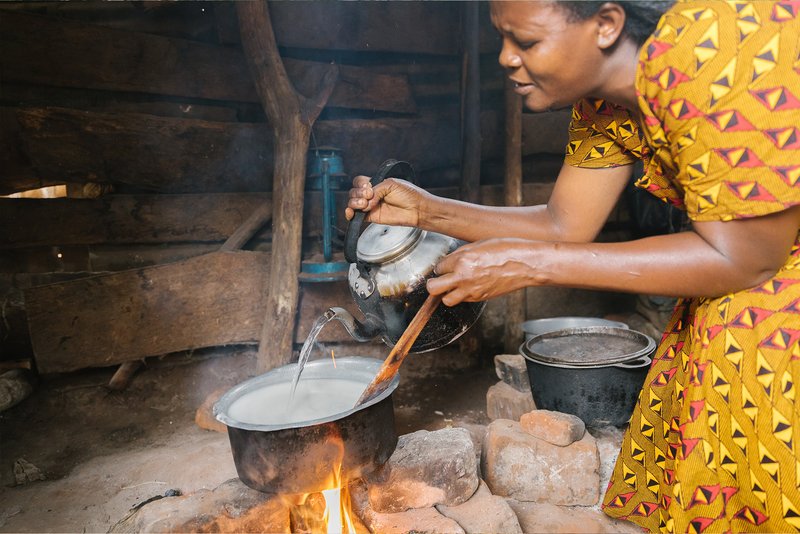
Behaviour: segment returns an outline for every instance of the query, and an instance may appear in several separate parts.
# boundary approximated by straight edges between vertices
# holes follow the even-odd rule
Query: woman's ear
[[[597,43],[599,48],[604,49],[608,49],[618,42],[625,26],[626,14],[622,6],[614,2],[605,2],[595,14],[597,25]]]

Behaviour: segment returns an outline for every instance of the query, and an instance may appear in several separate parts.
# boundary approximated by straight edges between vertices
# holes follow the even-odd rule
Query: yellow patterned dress
[[[694,298],[680,301],[662,338],[628,428],[603,505],[609,516],[630,520],[651,531],[684,532],[793,532],[800,528],[800,272],[800,247],[796,244],[782,269],[771,280],[752,288],[713,298]],[[770,214],[800,203],[800,0],[772,2],[688,2],[674,5],[642,48],[636,82],[641,116],[634,120],[627,111],[600,100],[585,100],[575,104],[566,161],[570,165],[595,168],[629,164],[640,157],[645,162],[645,175],[636,185],[685,210],[692,221],[724,221]]]

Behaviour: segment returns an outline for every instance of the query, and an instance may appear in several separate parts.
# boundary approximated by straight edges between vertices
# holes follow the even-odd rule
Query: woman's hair
[[[622,7],[626,15],[626,19],[623,34],[629,37],[640,45],[653,33],[662,14],[672,5],[675,1],[615,0],[609,0]],[[582,0],[557,0],[556,4],[567,11],[571,21],[584,20],[595,14],[606,1]]]

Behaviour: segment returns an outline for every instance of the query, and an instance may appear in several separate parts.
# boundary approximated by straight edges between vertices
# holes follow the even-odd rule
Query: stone
[[[437,505],[436,509],[443,515],[456,521],[467,534],[479,534],[495,532],[506,534],[522,534],[522,530],[516,514],[503,497],[493,495],[482,480],[479,487],[473,496],[465,503],[455,506]]]
[[[487,429],[487,425],[483,424],[473,423],[457,420],[453,422],[452,427],[457,428],[464,428],[469,432],[473,445],[477,462],[479,467],[482,445]]]
[[[607,426],[605,427],[597,427],[591,429],[591,433],[596,440],[601,462],[600,471],[600,487],[605,488],[608,486],[616,461],[620,451],[624,434],[623,430],[613,426]]]
[[[595,438],[587,432],[582,439],[564,447],[558,446],[530,435],[522,429],[518,422],[507,420],[496,420],[489,425],[483,448],[481,468],[485,481],[493,494],[525,501],[563,505],[591,506],[598,502],[600,493],[599,482],[600,459]]]
[[[195,423],[201,428],[222,433],[227,433],[227,426],[216,419],[213,414],[213,406],[229,388],[219,388],[208,395],[200,407],[196,410],[195,417]]]
[[[501,354],[494,357],[495,368],[498,378],[518,391],[530,393],[530,385],[527,367],[524,357],[520,354]]]
[[[29,396],[33,391],[33,380],[31,371],[24,369],[13,369],[0,374],[0,413],[16,405]]]
[[[530,435],[558,446],[566,446],[581,439],[586,431],[585,423],[575,415],[546,410],[535,410],[522,415],[520,422],[521,428]]]
[[[385,534],[404,534],[408,533],[433,534],[465,534],[464,529],[454,520],[444,516],[433,507],[420,508],[394,513],[382,513],[376,512],[370,507],[367,486],[362,480],[350,485],[351,502],[353,510],[362,524],[368,528],[370,532]]]
[[[519,521],[522,531],[527,534],[539,533],[560,534],[604,534],[619,533],[630,534],[641,533],[642,529],[635,524],[625,521],[611,518],[598,509],[589,507],[567,507],[544,503],[523,502],[512,499],[506,499],[507,503],[514,511]]]
[[[200,490],[190,495],[158,498],[135,509],[111,528],[108,532],[117,533],[131,533],[146,532],[150,533],[173,532],[257,532],[290,533],[289,508],[280,498],[249,488],[237,478],[225,482],[213,490]]]
[[[423,430],[400,436],[396,449],[383,467],[366,477],[371,508],[380,513],[396,513],[415,508],[426,508],[438,504],[455,505],[463,503],[473,495],[478,486],[478,464],[469,431],[463,428],[445,428],[434,431]]]
[[[46,477],[39,468],[24,458],[18,458],[13,465],[13,469],[16,485],[22,485],[41,480],[46,480]]]
[[[531,392],[522,392],[501,381],[488,388],[486,396],[487,402],[487,415],[490,420],[507,419],[518,421],[522,415],[536,409]]]

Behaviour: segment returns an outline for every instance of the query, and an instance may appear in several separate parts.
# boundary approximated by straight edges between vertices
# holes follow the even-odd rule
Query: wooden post
[[[480,2],[465,2],[462,29],[463,48],[462,87],[462,199],[469,202],[476,203],[480,201],[480,173],[481,151],[480,118],[480,94],[479,9]]]
[[[509,206],[520,206],[522,202],[522,167],[521,156],[522,134],[522,104],[520,96],[513,91],[513,84],[506,78],[505,94],[505,166],[504,189],[504,205]],[[526,291],[522,289],[507,295],[506,317],[504,332],[504,346],[505,352],[513,354],[517,353],[523,339],[523,334],[521,325],[524,320],[526,304]]]
[[[311,127],[325,105],[334,87],[339,71],[334,67],[327,71],[316,97],[307,99],[295,91],[287,75],[278,50],[266,1],[236,3],[242,43],[250,71],[262,104],[274,133],[275,144],[274,151],[272,250],[265,318],[262,326],[257,359],[257,371],[261,373],[291,361],[299,290],[298,277],[301,261],[302,221],[307,154]]]

